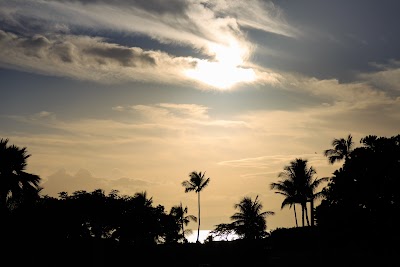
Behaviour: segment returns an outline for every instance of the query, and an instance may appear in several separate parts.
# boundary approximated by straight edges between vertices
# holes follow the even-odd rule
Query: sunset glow
[[[212,45],[210,49],[215,56],[215,61],[202,60],[198,60],[195,68],[186,71],[186,75],[192,78],[204,83],[220,89],[227,89],[240,82],[251,82],[255,80],[256,76],[254,70],[250,68],[244,68],[240,67],[244,60],[247,51],[234,42],[230,46]]]
[[[360,139],[368,135],[393,136],[400,133],[400,37],[398,33],[400,1],[279,1],[253,0],[239,1],[217,0],[192,1],[180,0],[113,1],[63,0],[9,0],[0,2],[0,135],[19,147],[26,147],[30,155],[26,171],[41,176],[42,194],[56,197],[62,192],[103,189],[107,195],[113,189],[128,197],[145,190],[155,205],[164,205],[166,213],[179,202],[188,207],[188,214],[197,216],[198,199],[195,194],[187,194],[181,184],[191,171],[205,171],[212,181],[201,196],[201,230],[213,230],[219,223],[230,223],[235,204],[244,196],[258,196],[265,209],[276,213],[267,219],[267,229],[294,226],[293,209],[281,208],[283,197],[273,192],[268,186],[292,159],[306,158],[319,177],[331,177],[341,163],[330,164],[322,152],[331,146],[332,139],[352,134],[356,145],[361,146]],[[192,221],[185,227],[197,234],[197,224]]]

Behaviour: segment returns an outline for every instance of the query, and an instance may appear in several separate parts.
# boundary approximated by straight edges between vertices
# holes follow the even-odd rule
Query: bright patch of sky
[[[211,240],[216,241],[231,241],[239,238],[236,236],[238,235],[232,234],[225,237],[215,237]],[[199,242],[204,243],[207,239],[210,234],[211,230],[200,230],[199,238]],[[189,243],[196,243],[197,239],[197,230],[191,234],[186,237]]]

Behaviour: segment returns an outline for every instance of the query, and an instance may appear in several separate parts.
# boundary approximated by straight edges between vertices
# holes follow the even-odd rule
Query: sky
[[[197,216],[197,196],[194,192],[185,193],[181,184],[192,171],[205,172],[211,183],[201,193],[201,230],[214,229],[215,225],[229,222],[236,203],[246,196],[254,198],[258,195],[264,210],[276,213],[267,217],[267,229],[295,226],[293,209],[281,208],[283,197],[270,189],[270,183],[279,181],[278,174],[295,158],[307,159],[317,173],[315,178],[329,177],[342,163],[329,164],[322,151],[330,148],[333,138],[344,138],[351,134],[357,148],[361,138],[370,135],[391,137],[400,133],[400,66],[399,1],[339,0],[268,1],[208,0],[112,0],[0,0],[0,137],[20,147],[26,147],[29,155],[27,171],[42,177],[42,194],[57,197],[59,192],[102,189],[107,193],[114,189],[124,196],[146,191],[156,205],[163,205],[167,210],[181,202],[188,207],[189,213]],[[197,231],[197,223],[190,223],[189,228]]]

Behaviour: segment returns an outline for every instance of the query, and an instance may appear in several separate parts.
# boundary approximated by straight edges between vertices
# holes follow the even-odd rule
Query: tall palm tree
[[[186,244],[187,240],[185,236],[185,233],[191,233],[191,229],[185,229],[184,227],[188,225],[190,221],[198,222],[197,221],[197,217],[193,215],[187,215],[188,211],[188,207],[186,205],[183,209],[182,203],[179,203],[181,204],[172,207],[170,211],[170,213],[175,219],[177,221],[182,232],[182,238]]]
[[[296,227],[298,227],[297,215],[296,210],[296,205],[299,201],[297,199],[296,192],[296,188],[293,180],[288,179],[286,180],[280,181],[276,183],[271,183],[270,185],[270,189],[275,190],[276,190],[275,193],[280,194],[286,197],[282,203],[281,205],[281,209],[282,209],[288,205],[290,209],[293,206],[295,221]]]
[[[315,219],[314,212],[314,201],[325,196],[323,191],[317,192],[315,192],[318,187],[319,187],[321,183],[329,181],[329,177],[315,178],[314,180],[311,174],[311,177],[308,178],[306,182],[305,189],[306,187],[306,194],[307,198],[310,203],[311,226],[314,226]]]
[[[328,149],[324,151],[324,155],[328,158],[330,164],[332,164],[338,161],[345,160],[347,160],[350,156],[350,155],[353,150],[353,148],[354,142],[353,142],[351,134],[349,134],[346,139],[342,138],[338,139],[333,139],[332,143],[331,143],[333,147],[332,149]]]
[[[274,212],[270,211],[266,211],[262,212],[263,205],[258,201],[258,194],[254,200],[254,201],[249,197],[243,197],[240,202],[234,205],[234,208],[240,210],[235,213],[231,217],[233,227],[238,235],[243,237],[245,239],[249,239],[253,240],[255,239],[259,239],[265,236],[265,231],[267,227],[266,222],[266,215],[274,215]]]
[[[285,166],[283,172],[279,173],[278,177],[282,178],[283,180],[277,183],[272,183],[270,186],[278,190],[277,192],[286,196],[282,206],[286,203],[295,205],[297,203],[301,205],[302,211],[302,226],[305,226],[305,219],[307,220],[307,224],[310,225],[308,215],[307,202],[311,202],[311,225],[314,225],[314,217],[313,209],[314,199],[322,196],[322,192],[316,193],[314,192],[321,183],[328,180],[328,177],[313,179],[316,172],[314,168],[307,166],[309,160],[297,158],[295,160],[291,161],[289,165]]]
[[[205,178],[205,173],[193,171],[189,174],[190,179],[182,182],[182,186],[186,187],[185,188],[185,193],[189,192],[194,191],[197,193],[198,197],[198,225],[197,238],[196,242],[198,243],[199,241],[200,225],[200,192],[209,184],[210,180],[210,178]]]
[[[17,203],[23,201],[23,199],[28,197],[31,199],[34,194],[38,195],[41,189],[39,185],[41,179],[39,176],[32,174],[26,172],[27,160],[30,156],[27,152],[26,147],[20,148],[14,145],[8,145],[9,139],[0,139],[0,209],[2,213],[7,212],[9,203]]]

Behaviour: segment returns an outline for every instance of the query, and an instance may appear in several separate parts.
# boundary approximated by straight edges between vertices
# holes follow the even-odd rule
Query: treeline
[[[316,178],[316,170],[308,164],[307,159],[298,158],[290,162],[277,177],[277,181],[268,186],[283,197],[282,208],[293,208],[296,226],[298,226],[296,206],[300,207],[302,225],[311,227],[296,227],[292,229],[305,229],[296,232],[285,229],[276,229],[269,235],[266,231],[266,217],[275,213],[264,209],[258,198],[243,197],[233,206],[238,210],[231,217],[231,222],[216,225],[205,245],[211,246],[213,237],[222,237],[232,233],[236,234],[241,240],[261,245],[257,247],[246,245],[246,249],[254,249],[262,254],[267,252],[265,248],[285,250],[286,242],[311,245],[314,241],[323,246],[333,246],[340,243],[351,249],[352,243],[365,249],[367,245],[364,241],[383,242],[382,248],[399,237],[400,185],[400,135],[389,137],[367,136],[360,139],[360,146],[356,147],[350,134],[347,138],[333,139],[331,148],[324,151],[329,164],[340,161],[344,164],[329,177]],[[17,258],[21,251],[29,257],[37,257],[41,247],[48,249],[54,255],[53,259],[66,257],[65,262],[72,263],[65,253],[59,252],[68,247],[69,254],[80,255],[91,253],[96,256],[90,259],[104,259],[105,247],[109,254],[122,256],[121,252],[131,253],[135,250],[135,257],[139,259],[148,248],[158,249],[162,245],[170,247],[175,245],[187,243],[186,235],[190,230],[185,228],[190,221],[197,221],[200,230],[200,193],[211,181],[201,173],[193,172],[189,174],[189,180],[181,182],[185,192],[194,191],[198,197],[198,217],[188,214],[188,209],[180,203],[167,211],[161,204],[155,205],[145,191],[136,193],[132,196],[120,195],[118,191],[113,190],[107,194],[100,188],[91,192],[77,191],[72,193],[60,192],[58,197],[41,196],[40,177],[26,172],[27,149],[8,144],[8,139],[0,139],[0,191],[1,239],[7,248],[4,255],[12,255],[20,260],[28,258]],[[165,257],[178,256],[171,250],[165,250],[156,255]],[[322,199],[318,207],[313,205],[315,199]],[[316,190],[323,182],[327,182],[321,191]],[[311,212],[311,218],[307,218],[309,207]],[[35,258],[34,263],[40,263],[40,259]],[[233,253],[228,248],[226,255]],[[291,253],[297,250],[292,248]],[[186,244],[190,246],[199,244]]]
[[[400,210],[400,135],[389,137],[378,137],[373,135],[369,135],[360,140],[361,146],[354,148],[344,142],[345,149],[342,149],[346,153],[327,154],[333,156],[331,162],[337,160],[341,156],[344,160],[342,167],[335,171],[328,184],[323,190],[323,198],[320,205],[316,209],[316,221],[319,226],[330,227],[358,227],[369,228],[372,232],[379,228],[392,229],[398,229],[400,220],[398,215]],[[340,142],[336,150],[340,151]]]

